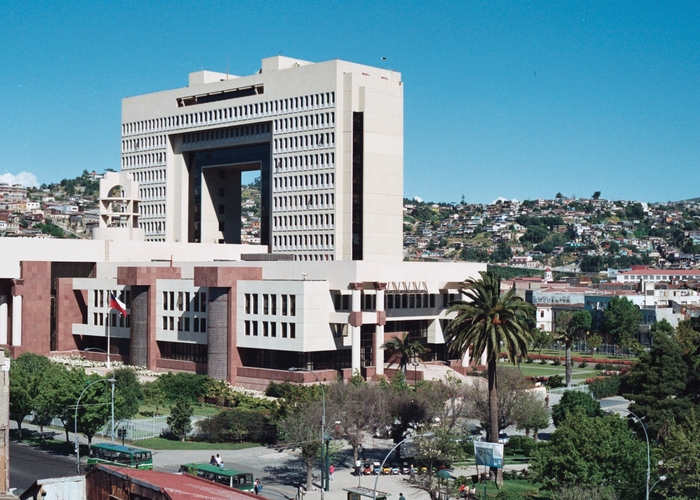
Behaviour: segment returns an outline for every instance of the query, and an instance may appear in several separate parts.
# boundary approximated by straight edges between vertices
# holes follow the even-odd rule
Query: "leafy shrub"
[[[207,381],[211,378],[207,376],[181,372],[177,373],[168,372],[160,376],[157,381],[160,389],[168,400],[173,402],[181,398],[183,398],[191,402],[195,402],[204,397],[206,393],[206,389]]]
[[[600,363],[596,363],[595,368],[597,370],[615,370],[616,366],[610,363],[602,363],[598,362]]]
[[[564,392],[559,404],[552,406],[552,418],[555,426],[558,426],[560,422],[564,420],[569,413],[573,412],[574,408],[581,407],[588,417],[593,417],[604,416],[600,407],[600,403],[593,398],[590,394],[584,392],[568,390]]]
[[[586,368],[588,365],[589,364],[585,361],[583,361],[579,363],[579,368]]]
[[[559,366],[563,363],[560,362],[562,361],[557,358],[557,359],[554,360],[552,364],[555,366]]]
[[[566,486],[561,489],[553,493],[551,498],[554,500],[616,500],[619,498],[612,488],[603,486]]]
[[[589,389],[595,399],[600,399],[620,395],[621,391],[621,376],[609,376],[607,377],[597,378],[589,383]]]
[[[547,386],[552,389],[561,387],[565,385],[564,382],[564,377],[561,375],[556,374],[558,375],[553,375],[549,377],[547,382]]]
[[[526,360],[526,364],[527,363],[529,364],[534,363],[534,359],[532,357],[528,356]]]
[[[495,499],[502,500],[524,500],[524,497],[518,492],[512,490],[502,489],[498,494]]]
[[[540,364],[544,365],[549,363],[548,362],[546,359],[541,359],[540,362]]]
[[[269,415],[265,411],[240,408],[233,408],[222,411],[210,418],[196,422],[200,432],[198,438],[213,442],[240,442],[244,440],[255,442],[273,442],[275,437],[275,428],[270,422]]]
[[[523,455],[530,457],[533,453],[537,445],[534,439],[530,437],[522,437],[521,448]]]

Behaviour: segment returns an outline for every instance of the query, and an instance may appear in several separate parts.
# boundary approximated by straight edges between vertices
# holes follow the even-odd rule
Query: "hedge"
[[[572,356],[572,362],[579,363],[583,362],[597,364],[606,363],[604,364],[617,365],[631,366],[637,361],[629,360],[610,360],[597,358],[578,356]],[[546,355],[532,353],[528,353],[527,357],[533,360],[540,360],[553,361],[557,360],[562,361],[563,357],[562,356]],[[501,353],[501,358],[507,359],[508,357],[507,353]]]

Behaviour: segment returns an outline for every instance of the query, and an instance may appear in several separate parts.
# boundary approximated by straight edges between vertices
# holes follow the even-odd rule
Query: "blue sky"
[[[558,191],[567,196],[589,197],[599,189],[605,198],[663,201],[700,197],[700,2],[608,2],[328,1],[72,2],[4,1],[0,2],[0,180],[31,179],[47,183],[78,175],[84,170],[119,169],[121,98],[186,85],[188,72],[203,69],[225,72],[227,60],[231,74],[248,75],[258,70],[262,58],[280,54],[316,62],[336,58],[400,70],[405,85],[405,196],[437,201],[491,202],[499,197],[523,199],[552,198]]]

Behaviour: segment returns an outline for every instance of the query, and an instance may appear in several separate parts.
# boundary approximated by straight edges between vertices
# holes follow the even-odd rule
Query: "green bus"
[[[237,470],[222,468],[215,465],[191,463],[180,466],[180,473],[187,473],[221,484],[244,491],[252,492],[254,487],[254,479],[252,474]]]
[[[153,469],[152,455],[151,451],[134,447],[108,443],[90,444],[89,455],[87,462],[88,470],[98,464],[103,464],[120,466],[138,469]]]

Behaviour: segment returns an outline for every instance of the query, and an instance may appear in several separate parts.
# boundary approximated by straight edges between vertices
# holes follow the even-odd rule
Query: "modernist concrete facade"
[[[8,346],[13,356],[25,351],[46,354],[79,351],[86,356],[88,347],[109,350],[118,359],[156,371],[181,370],[202,373],[243,386],[264,388],[270,380],[303,380],[308,374],[287,371],[293,366],[309,369],[328,379],[360,372],[369,379],[384,373],[386,357],[381,345],[392,336],[406,333],[430,348],[423,360],[447,361],[443,332],[450,302],[458,298],[460,283],[486,269],[485,263],[411,263],[402,261],[403,137],[403,88],[399,73],[336,60],[314,64],[282,57],[264,58],[260,72],[246,77],[206,72],[191,73],[189,87],[124,99],[122,122],[122,172],[107,175],[101,182],[101,218],[92,241],[0,239],[0,344]],[[262,192],[261,245],[240,245],[241,171],[260,170]],[[110,291],[125,301],[129,314],[123,318],[109,307]]]
[[[397,72],[336,60],[314,63],[279,56],[262,60],[260,72],[243,77],[205,71],[190,74],[188,87],[123,99],[121,170],[131,173],[140,186],[141,213],[140,224],[148,241],[226,243],[240,243],[240,172],[259,169],[262,189],[261,244],[268,245],[272,253],[294,254],[298,260],[401,260],[403,179],[403,89],[401,77]]]
[[[257,246],[115,241],[35,240],[4,239],[0,261],[0,340],[15,355],[27,351],[45,354],[81,351],[91,347],[106,350],[108,336],[114,358],[157,371],[180,370],[202,373],[243,386],[264,387],[270,380],[301,379],[304,374],[287,372],[289,367],[302,367],[321,372],[330,380],[340,373],[347,377],[358,370],[369,379],[384,372],[386,357],[381,345],[393,335],[408,334],[431,348],[424,360],[448,360],[443,334],[449,303],[459,297],[459,285],[466,277],[477,277],[486,264],[341,261],[269,261]],[[115,292],[127,305],[129,314],[125,319],[109,307],[109,292]]]

